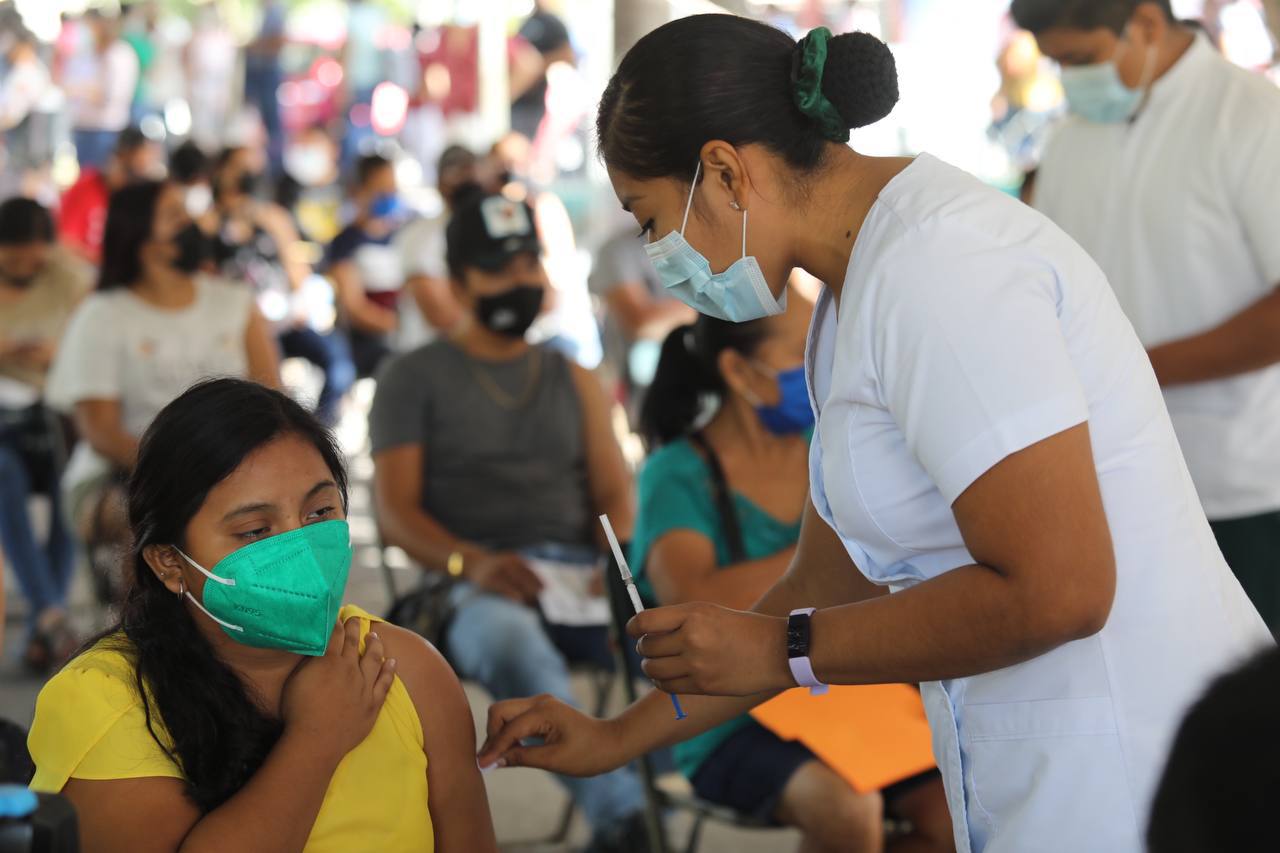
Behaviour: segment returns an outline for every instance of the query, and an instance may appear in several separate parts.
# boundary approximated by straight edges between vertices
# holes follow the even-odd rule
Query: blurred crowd
[[[131,533],[127,489],[146,429],[166,406],[208,377],[238,377],[290,393],[326,427],[359,422],[352,454],[371,453],[377,536],[425,570],[423,584],[395,603],[396,620],[431,638],[457,672],[500,699],[546,693],[572,702],[571,669],[615,666],[606,624],[555,623],[537,603],[558,571],[582,571],[598,593],[604,543],[595,519],[606,514],[628,544],[650,604],[709,600],[744,610],[783,575],[794,554],[808,487],[808,449],[814,426],[802,363],[817,282],[796,271],[789,286],[793,309],[778,317],[737,325],[706,318],[665,293],[634,226],[594,223],[590,252],[553,180],[585,166],[571,156],[590,104],[575,96],[575,50],[566,22],[538,4],[507,42],[511,132],[472,146],[479,96],[477,27],[400,27],[378,4],[351,0],[342,41],[300,41],[288,33],[285,3],[265,2],[244,45],[210,2],[179,23],[165,19],[154,2],[64,17],[55,41],[41,42],[14,13],[1,21],[0,133],[0,546],[27,607],[19,656],[33,674],[54,673],[84,642],[68,612],[75,567],[87,564],[102,610],[125,608],[139,588],[127,558]],[[812,839],[880,837],[886,816],[905,820],[922,850],[950,849],[941,780],[931,771],[879,793],[857,792],[837,774],[813,768],[795,804],[780,800],[791,770],[821,762],[745,716],[679,747],[674,758],[701,798],[769,820],[776,805]],[[1033,170],[1064,95],[1029,33],[1015,33],[1002,54],[990,134],[1023,172]],[[642,778],[625,768],[592,779],[560,779],[588,820],[597,851],[646,849]],[[745,793],[730,781],[748,756],[768,756],[778,775]]]

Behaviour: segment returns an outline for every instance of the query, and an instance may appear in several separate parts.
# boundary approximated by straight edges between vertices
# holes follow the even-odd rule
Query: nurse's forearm
[[[1088,634],[1045,613],[1043,602],[1031,600],[1014,579],[983,566],[973,565],[953,570],[902,592],[859,603],[823,609],[813,614],[811,657],[817,677],[828,684],[857,684],[930,681],[971,676],[1023,662]]]
[[[1225,378],[1264,368],[1280,362],[1280,288],[1214,328],[1199,334],[1173,341],[1151,348],[1148,353],[1160,384],[1166,386]]]

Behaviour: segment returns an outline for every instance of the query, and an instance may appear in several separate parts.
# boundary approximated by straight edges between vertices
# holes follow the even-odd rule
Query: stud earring
[[[741,206],[736,200],[730,201],[730,207],[736,211],[742,210]]]

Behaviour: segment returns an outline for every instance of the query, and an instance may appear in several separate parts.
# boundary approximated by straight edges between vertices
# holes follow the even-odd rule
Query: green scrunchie
[[[824,138],[834,142],[847,143],[850,137],[849,128],[837,109],[822,92],[823,69],[828,55],[827,42],[833,35],[827,27],[817,27],[809,32],[796,46],[793,56],[791,76],[793,101],[801,112],[816,122]]]

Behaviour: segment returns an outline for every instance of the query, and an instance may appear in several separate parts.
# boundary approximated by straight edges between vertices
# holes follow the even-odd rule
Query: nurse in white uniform
[[[585,775],[616,767],[653,748],[700,733],[790,686],[921,681],[960,852],[987,853],[1038,851],[1139,853],[1152,791],[1180,716],[1212,677],[1271,638],[1221,557],[1194,491],[1148,359],[1096,264],[1049,220],[936,159],[872,159],[847,148],[848,129],[882,119],[897,100],[896,76],[889,50],[872,37],[815,31],[800,42],[750,19],[711,15],[681,19],[653,31],[628,52],[602,99],[598,121],[600,147],[617,195],[648,235],[650,256],[668,289],[705,313],[737,321],[778,313],[789,269],[799,266],[828,284],[814,317],[808,356],[809,383],[818,421],[811,457],[812,498],[792,568],[749,614],[699,603],[648,611],[631,622],[648,675],[663,690],[681,695],[687,719],[675,721],[667,697],[655,692],[612,720],[595,720],[546,697],[500,703],[491,713],[481,764],[523,765]]]

